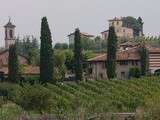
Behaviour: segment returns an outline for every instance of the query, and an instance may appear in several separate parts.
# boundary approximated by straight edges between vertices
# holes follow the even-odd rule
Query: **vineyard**
[[[160,92],[160,79],[157,77],[145,77],[145,78],[126,80],[127,81],[114,80],[110,80],[112,81],[105,80],[81,82],[79,84],[75,83],[70,83],[55,85],[50,84],[46,87],[51,91],[52,91],[53,98],[57,103],[59,107],[58,109],[65,110],[73,112],[79,108],[83,109],[87,114],[103,113],[110,112],[135,112],[137,108],[145,105],[145,99],[150,96]]]
[[[69,116],[67,117],[73,118],[73,116],[85,116],[86,118],[103,113],[131,112],[135,112],[137,108],[142,107],[144,107],[146,103],[146,100],[151,97],[160,93],[160,81],[159,77],[143,77],[145,78],[126,80],[105,80],[89,81],[76,83],[74,82],[60,83],[55,85],[51,84],[48,84],[48,85],[44,87],[40,85],[40,89],[38,89],[34,86],[30,86],[26,93],[19,94],[19,89],[25,89],[24,87],[20,88],[22,87],[16,85],[16,89],[17,89],[15,93],[14,93],[12,88],[7,89],[7,90],[11,90],[11,93],[15,94],[10,96],[14,97],[9,100],[17,104],[19,108],[21,105],[21,103],[25,104],[24,108],[24,110],[29,100],[31,101],[31,103],[36,101],[36,97],[39,93],[40,96],[45,96],[46,93],[41,95],[39,91],[41,91],[42,88],[50,92],[52,102],[51,107],[51,109],[47,112],[63,117]],[[0,86],[0,91],[1,91],[7,88],[2,86]],[[23,101],[18,103],[18,97],[22,99]],[[30,99],[29,98],[34,96],[34,99]],[[155,96],[156,99],[160,98],[160,97]],[[26,110],[33,111],[32,109],[28,109]],[[29,91],[30,89],[31,93],[29,95]],[[27,94],[24,98],[22,97],[26,94]],[[37,106],[34,108],[39,109]],[[37,97],[38,100],[40,98],[38,97]],[[24,99],[25,97],[25,101],[24,103]],[[38,101],[37,104],[39,104]],[[47,95],[46,98],[47,100]]]

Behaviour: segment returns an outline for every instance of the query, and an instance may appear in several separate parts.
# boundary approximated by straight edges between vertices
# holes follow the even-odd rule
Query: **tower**
[[[15,43],[15,28],[16,26],[11,23],[11,19],[9,19],[9,22],[4,26],[5,30],[5,48],[7,48],[8,49],[10,45],[16,44]]]
[[[109,20],[109,27],[112,26],[116,28],[114,29],[119,28],[123,27],[123,22],[122,18],[118,18],[116,17],[113,19]]]

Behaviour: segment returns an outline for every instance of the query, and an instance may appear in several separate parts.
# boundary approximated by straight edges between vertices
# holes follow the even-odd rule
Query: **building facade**
[[[140,44],[133,43],[129,42],[127,42],[120,45],[120,48],[116,55],[116,74],[117,79],[128,79],[129,77],[129,72],[131,68],[136,67],[140,69],[141,71],[141,58],[139,50],[140,46]],[[107,59],[107,55],[106,54],[102,54],[88,60],[89,66],[89,78],[94,79],[100,80],[103,79],[107,79],[106,64]],[[160,48],[157,48],[149,46],[146,45],[145,47],[147,51],[147,68],[146,73],[153,74],[160,73]]]
[[[90,33],[81,32],[80,35],[81,33],[81,38],[85,38],[94,39],[94,35],[88,34]],[[70,45],[74,44],[74,40],[75,36],[74,33],[72,33],[68,35],[69,41],[69,45]]]
[[[136,48],[133,48],[131,49],[117,52],[116,58],[117,56],[116,69],[116,74],[117,79],[127,79],[129,78],[129,74],[130,68],[135,67],[136,67],[140,68],[141,66],[140,59],[140,55],[138,54],[138,50]],[[107,79],[106,65],[107,55],[105,54],[101,55],[100,55],[94,58],[88,60],[89,64],[89,77],[92,79],[96,79],[98,80]]]
[[[16,26],[12,24],[11,20],[9,18],[9,22],[4,26],[5,30],[5,48],[9,48],[9,46],[15,44],[15,28]]]

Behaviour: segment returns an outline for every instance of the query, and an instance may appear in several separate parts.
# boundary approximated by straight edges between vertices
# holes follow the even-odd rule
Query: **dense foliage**
[[[8,81],[15,83],[19,80],[20,75],[19,64],[17,52],[16,45],[11,45],[9,49],[9,53],[8,64]]]
[[[22,39],[19,37],[16,38],[16,42],[17,52],[22,55],[26,56],[28,59],[28,63],[34,65],[39,65],[39,45],[38,41],[35,37],[31,36],[27,36]]]
[[[129,77],[131,77],[140,78],[141,74],[141,70],[137,67],[132,67],[131,69],[130,67],[129,73]]]
[[[92,50],[94,52],[105,52],[107,48],[107,45],[106,40],[102,40],[98,35],[97,37],[94,38],[96,39],[91,39],[86,37],[82,37],[81,40],[81,45],[83,50]],[[74,48],[74,45],[71,44],[69,48],[72,49]]]
[[[82,58],[82,54],[81,39],[80,30],[78,29],[75,30],[74,46],[74,67],[75,65],[74,70],[75,74],[75,78],[77,81],[82,80],[83,80],[83,66],[81,65],[83,65],[82,61],[83,63]]]
[[[51,33],[49,27],[48,22],[46,17],[44,17],[42,18],[41,29],[41,41],[40,56],[40,81],[43,85],[44,84],[47,82],[53,82],[53,56],[52,41]]]
[[[127,16],[129,17],[123,17],[123,26],[125,27],[132,28],[134,31],[134,36],[137,37],[141,35],[138,33],[143,32],[143,22],[140,16],[138,19],[137,19],[133,17]]]
[[[148,70],[148,63],[147,65],[148,61],[148,56],[147,49],[146,48],[142,46],[139,51],[140,52],[141,60],[141,75],[145,76]]]
[[[115,74],[116,70],[116,59],[117,45],[117,38],[114,27],[110,27],[109,29],[109,33],[107,47],[107,65],[106,63],[107,71],[107,75],[109,79],[115,78],[116,76],[116,72]]]
[[[59,50],[55,50],[57,51],[54,51],[54,80],[57,81],[63,81],[65,78],[66,71],[65,60],[66,60],[66,56],[64,52]]]
[[[65,50],[63,49],[68,49],[68,47],[69,47],[67,43],[56,43],[54,47],[54,49]]]

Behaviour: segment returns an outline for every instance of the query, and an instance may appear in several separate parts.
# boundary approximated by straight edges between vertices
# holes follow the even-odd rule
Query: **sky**
[[[7,23],[10,15],[12,21],[16,26],[16,36],[33,35],[39,39],[40,34],[41,20],[42,16],[47,16],[53,39],[53,43],[62,42],[68,42],[67,35],[72,32],[78,27],[82,32],[87,32],[94,35],[98,35],[104,30],[108,29],[108,19],[114,18],[115,16],[119,17],[124,16],[142,17],[144,22],[144,32],[147,36],[150,35],[159,35],[160,31],[160,0],[0,0],[0,46],[4,46],[4,30],[3,26]]]

